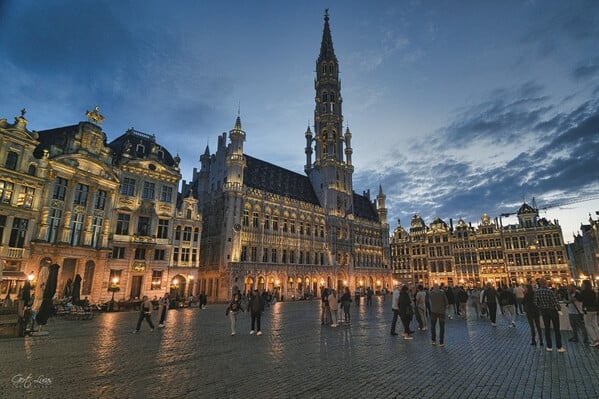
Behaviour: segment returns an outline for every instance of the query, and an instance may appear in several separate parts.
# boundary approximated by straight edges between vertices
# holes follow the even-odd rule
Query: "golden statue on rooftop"
[[[88,119],[88,121],[98,124],[102,123],[104,120],[104,116],[99,113],[99,106],[96,106],[93,111],[89,111],[89,110],[86,111],[86,115]]]

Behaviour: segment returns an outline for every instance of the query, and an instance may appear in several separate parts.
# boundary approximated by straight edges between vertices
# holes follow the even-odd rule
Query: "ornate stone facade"
[[[220,136],[215,154],[210,154],[209,147],[200,158],[202,168],[194,173],[192,181],[183,187],[183,193],[192,192],[200,200],[204,221],[199,277],[209,297],[225,300],[236,289],[247,291],[256,288],[266,289],[285,299],[296,299],[318,294],[323,286],[341,290],[347,286],[353,291],[370,287],[376,290],[389,289],[392,282],[389,261],[389,230],[386,218],[385,196],[381,187],[375,201],[371,201],[369,191],[359,195],[353,192],[351,134],[347,128],[344,134],[338,62],[333,49],[328,14],[325,19],[321,49],[317,62],[315,118],[314,135],[309,127],[306,132],[306,177],[244,154],[243,145],[247,137],[238,117],[232,130]]]

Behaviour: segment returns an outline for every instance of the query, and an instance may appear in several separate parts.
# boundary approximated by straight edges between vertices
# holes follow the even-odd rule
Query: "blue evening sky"
[[[0,116],[12,120],[24,106],[31,130],[40,130],[79,123],[96,104],[106,119],[102,127],[111,141],[130,127],[156,135],[158,143],[181,158],[182,177],[189,181],[207,144],[215,151],[217,136],[232,128],[239,108],[246,136],[245,153],[303,174],[306,127],[313,123],[315,64],[321,42],[324,10],[328,7],[335,51],[340,63],[344,119],[353,134],[354,191],[361,193],[369,188],[374,198],[381,183],[387,198],[391,231],[399,218],[406,229],[416,212],[429,224],[435,216],[478,224],[484,212],[494,218],[505,212],[515,212],[524,200],[542,206],[599,194],[599,1],[349,1],[253,1],[59,0],[44,2],[28,0],[0,0]],[[599,199],[543,210],[541,216],[560,221],[566,241],[599,209]]]

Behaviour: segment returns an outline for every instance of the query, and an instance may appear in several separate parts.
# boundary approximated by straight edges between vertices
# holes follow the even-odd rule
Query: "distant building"
[[[571,256],[571,260],[574,278],[579,282],[585,279],[589,279],[593,280],[595,285],[599,285],[599,219],[595,220],[589,215],[589,224],[581,224],[581,232],[574,236],[574,242],[568,245],[568,249]]]
[[[200,158],[201,170],[194,170],[192,181],[183,187],[183,193],[192,192],[199,200],[204,219],[199,276],[208,296],[222,300],[228,298],[234,289],[246,292],[256,288],[265,289],[285,299],[296,299],[319,294],[323,286],[341,290],[346,286],[353,291],[370,287],[377,292],[391,287],[391,269],[389,261],[389,229],[386,218],[385,196],[381,186],[375,199],[371,199],[369,190],[360,195],[353,191],[351,134],[348,128],[343,131],[342,97],[340,92],[339,65],[334,52],[327,13],[325,20],[320,52],[316,65],[314,133],[308,128],[305,133],[306,175],[296,173],[251,156],[244,152],[244,142],[251,139],[242,128],[239,116],[230,132],[219,137],[216,152],[211,154],[208,147]]]
[[[485,284],[490,282],[496,285],[522,284],[544,276],[550,278],[554,284],[567,284],[573,279],[568,264],[561,228],[557,221],[551,222],[538,216],[538,210],[524,203],[517,212],[518,224],[503,226],[499,220],[492,221],[485,213],[476,229],[460,219],[454,228],[451,220],[449,225],[437,217],[428,227],[419,215],[413,216],[410,231],[406,232],[399,223],[391,238],[391,249],[394,278],[404,283],[431,285],[435,282],[451,285],[463,285],[472,286]]]

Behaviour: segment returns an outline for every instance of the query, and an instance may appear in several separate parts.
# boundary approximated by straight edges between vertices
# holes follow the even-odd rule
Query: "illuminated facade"
[[[391,249],[394,277],[403,283],[431,285],[435,282],[451,285],[464,285],[471,286],[480,285],[490,282],[496,285],[522,284],[544,276],[550,278],[554,284],[568,284],[572,278],[568,263],[560,225],[538,217],[538,211],[525,203],[517,212],[518,224],[503,226],[500,222],[492,221],[488,215],[484,214],[479,225],[475,228],[460,219],[454,228],[452,222],[448,225],[437,217],[430,226],[426,227],[420,216],[416,215],[412,218],[412,227],[408,234],[399,224],[391,238]]]
[[[325,20],[320,53],[316,64],[314,133],[307,127],[305,176],[244,154],[243,144],[248,138],[238,117],[232,130],[219,137],[216,152],[211,155],[208,147],[200,158],[201,170],[194,170],[193,180],[183,188],[183,193],[191,192],[200,200],[204,221],[199,278],[209,297],[226,299],[236,287],[244,292],[254,288],[268,289],[286,299],[317,295],[323,285],[341,290],[345,285],[352,290],[370,287],[375,290],[391,287],[391,276],[388,251],[389,229],[386,218],[385,196],[380,186],[376,199],[371,200],[369,191],[359,195],[353,191],[353,174],[351,136],[349,129],[343,130],[342,99],[340,91],[339,66],[333,48],[327,13]]]

